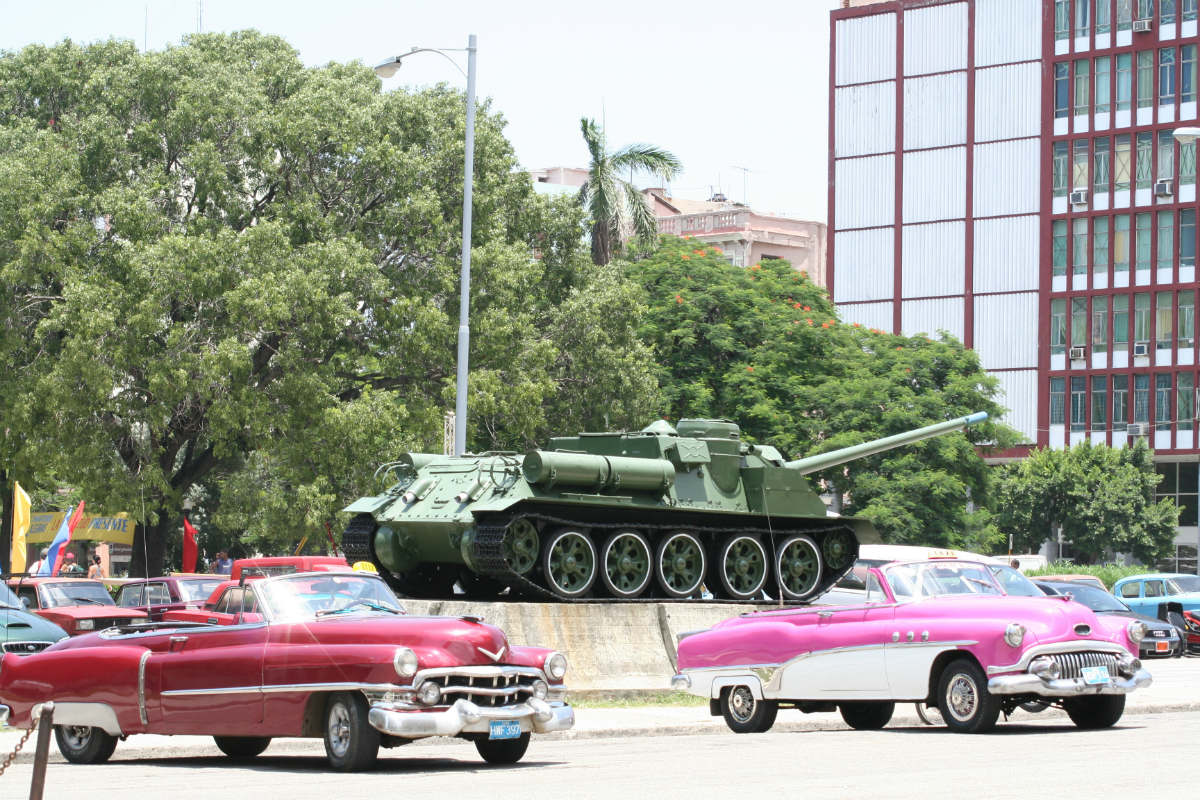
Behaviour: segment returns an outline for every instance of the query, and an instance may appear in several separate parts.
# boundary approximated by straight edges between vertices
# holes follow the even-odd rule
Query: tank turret
[[[831,515],[804,475],[899,446],[962,429],[987,417],[979,413],[790,462],[774,447],[743,442],[738,425],[727,420],[683,419],[675,426],[660,420],[637,432],[589,433],[551,439],[547,448],[524,453],[489,453],[457,457],[411,452],[378,470],[391,485],[380,495],[360,499],[344,509],[354,515],[341,540],[349,561],[371,560],[394,589],[411,596],[450,597],[456,584],[469,595],[502,598],[697,599],[708,594],[727,601],[810,600],[826,590],[854,563],[860,542],[878,542],[880,537],[868,521]]]

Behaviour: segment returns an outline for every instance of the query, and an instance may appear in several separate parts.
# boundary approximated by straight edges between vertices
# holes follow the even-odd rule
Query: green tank
[[[775,599],[804,602],[827,590],[856,560],[859,544],[880,541],[869,521],[831,515],[804,475],[912,442],[958,430],[987,418],[982,412],[854,446],[788,462],[774,447],[742,442],[738,425],[726,420],[683,419],[674,427],[660,420],[639,432],[589,433],[552,439],[546,450],[460,456],[409,453],[379,469],[377,476],[390,486],[382,494],[357,500],[344,510],[354,515],[341,539],[349,561],[371,561],[397,592],[414,597],[451,597],[456,583],[468,596],[498,599],[676,599],[708,597],[742,602]]]

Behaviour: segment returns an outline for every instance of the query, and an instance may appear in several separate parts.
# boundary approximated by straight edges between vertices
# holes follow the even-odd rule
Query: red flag
[[[47,557],[47,561],[52,562],[53,566],[48,575],[56,576],[62,565],[66,552],[66,547],[70,542],[73,534],[82,516],[85,504],[82,500],[69,519],[64,518],[65,534],[61,527],[50,547],[50,552]]]
[[[194,572],[198,556],[198,549],[196,537],[197,531],[192,525],[186,515],[183,520],[184,530],[184,535],[182,561],[182,571],[188,573]]]

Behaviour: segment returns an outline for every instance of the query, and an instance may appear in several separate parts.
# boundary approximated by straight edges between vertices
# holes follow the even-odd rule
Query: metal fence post
[[[52,724],[54,704],[51,700],[42,705],[38,723],[39,729],[35,755],[29,800],[42,800]]]

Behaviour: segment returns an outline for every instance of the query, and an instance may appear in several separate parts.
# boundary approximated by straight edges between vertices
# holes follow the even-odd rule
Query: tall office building
[[[1034,446],[1063,447],[1086,440],[1118,446],[1146,436],[1164,479],[1159,491],[1184,507],[1177,542],[1181,566],[1195,572],[1200,448],[1197,436],[1196,245],[1196,145],[1174,134],[1197,123],[1197,0],[857,0],[831,14],[830,101],[829,285],[843,319],[907,334],[945,330],[973,348],[1004,389],[1009,422]]]

